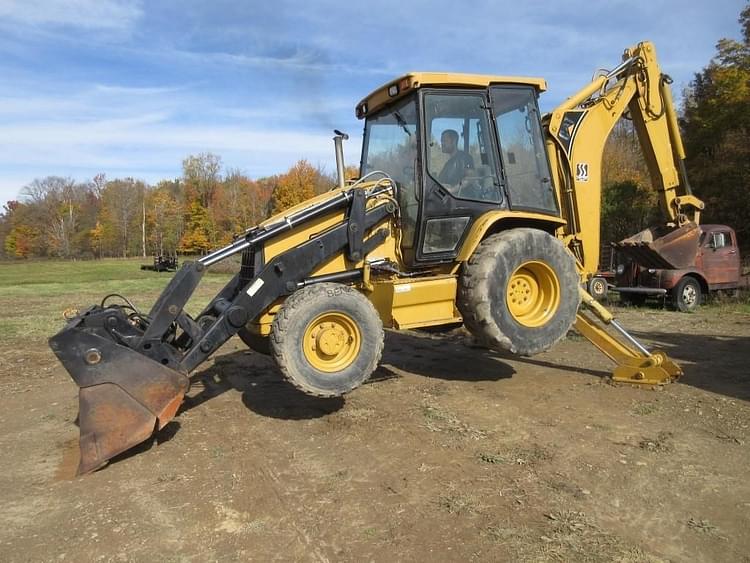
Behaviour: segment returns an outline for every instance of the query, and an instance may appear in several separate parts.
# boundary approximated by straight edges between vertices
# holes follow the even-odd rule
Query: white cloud
[[[73,177],[80,181],[104,171],[110,177],[132,176],[151,182],[181,175],[181,161],[188,155],[208,151],[221,155],[226,168],[237,168],[255,177],[282,172],[299,159],[306,158],[312,163],[333,170],[334,157],[331,136],[327,131],[319,134],[287,130],[239,127],[235,125],[223,126],[212,124],[176,125],[165,121],[166,115],[156,113],[131,118],[105,119],[92,122],[63,121],[0,125],[0,200],[13,199],[24,185],[34,178],[54,174]],[[352,163],[358,162],[361,139],[353,137],[346,146],[348,159]],[[6,173],[11,166],[28,171],[27,175]]]
[[[140,0],[0,0],[0,17],[23,24],[34,26],[68,26],[88,29],[119,30],[131,28],[143,14]]]

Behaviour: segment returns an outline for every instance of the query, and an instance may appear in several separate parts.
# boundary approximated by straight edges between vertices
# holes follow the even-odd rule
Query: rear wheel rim
[[[697,299],[697,293],[695,287],[691,284],[687,284],[682,291],[682,295],[683,303],[689,307],[695,306]]]
[[[535,261],[530,261],[524,263],[515,270],[508,281],[506,292],[506,304],[511,315],[519,324],[529,327],[538,327],[543,325],[551,319],[559,308],[561,297],[560,283],[553,269],[543,262]]]
[[[311,366],[322,372],[329,373],[339,372],[352,364],[360,353],[362,338],[358,325],[349,315],[341,312],[328,312],[318,316],[309,323],[304,334],[302,344],[304,356]]]

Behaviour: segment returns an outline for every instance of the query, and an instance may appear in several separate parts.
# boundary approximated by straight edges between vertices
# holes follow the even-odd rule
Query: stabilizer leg
[[[606,325],[612,326],[622,337],[624,342],[615,338],[583,311],[579,311],[574,325],[575,329],[585,337],[604,354],[617,364],[613,372],[612,381],[644,385],[663,385],[676,380],[683,374],[682,369],[668,357],[665,352],[657,350],[648,350],[614,320],[614,316],[584,290],[580,288],[582,302]]]

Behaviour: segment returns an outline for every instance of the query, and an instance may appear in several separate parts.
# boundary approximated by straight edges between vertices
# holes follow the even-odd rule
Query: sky
[[[0,0],[0,204],[18,197],[22,188],[34,179],[56,174],[83,182],[102,172],[109,178],[131,177],[151,182],[179,177],[184,157],[207,151],[220,156],[225,170],[235,169],[255,178],[283,172],[301,157],[334,173],[333,128],[351,134],[344,147],[347,163],[358,164],[363,123],[355,118],[354,107],[367,93],[408,71],[448,71],[545,77],[549,87],[539,103],[547,111],[589,82],[595,69],[616,67],[623,49],[645,39],[654,40],[663,70],[673,77],[676,97],[713,55],[716,42],[723,37],[739,38],[738,17],[747,0],[557,0],[489,1],[429,0],[347,0],[200,1],[192,0]]]

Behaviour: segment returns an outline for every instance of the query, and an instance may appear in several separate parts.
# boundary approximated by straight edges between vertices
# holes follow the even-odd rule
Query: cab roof
[[[427,87],[486,88],[490,85],[511,84],[532,86],[539,92],[545,91],[547,87],[546,80],[541,78],[493,75],[431,72],[410,72],[391,81],[376,89],[358,103],[356,107],[356,116],[361,119],[388,104],[420,88]]]

